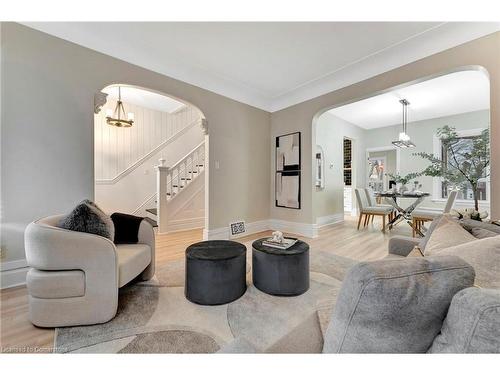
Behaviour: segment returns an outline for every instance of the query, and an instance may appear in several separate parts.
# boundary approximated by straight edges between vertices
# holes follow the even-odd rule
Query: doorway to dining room
[[[367,195],[400,194],[392,198],[404,214],[397,224],[411,220],[411,211],[416,207],[436,213],[443,212],[452,197],[452,209],[459,211],[476,206],[480,212],[489,212],[490,198],[489,157],[490,100],[490,84],[487,72],[480,67],[465,67],[458,70],[420,79],[334,108],[327,108],[318,114],[313,122],[313,142],[320,146],[324,155],[324,181],[316,186],[313,192],[313,215],[318,226],[341,220],[345,213],[358,214],[359,205],[356,199],[355,189],[367,190]],[[350,151],[353,163],[349,169],[348,158],[344,158],[345,139],[352,139],[355,147]],[[372,204],[388,204],[387,197],[380,197]],[[375,216],[375,222],[383,218]]]

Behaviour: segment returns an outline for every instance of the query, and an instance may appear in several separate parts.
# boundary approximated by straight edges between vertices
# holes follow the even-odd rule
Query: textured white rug
[[[152,280],[125,287],[120,290],[118,313],[110,322],[98,325],[61,328],[56,329],[55,352],[115,353],[214,353],[237,340],[244,340],[260,352],[294,352],[299,353],[320,352],[323,344],[323,335],[329,320],[340,285],[346,271],[356,261],[324,252],[310,251],[311,284],[309,290],[298,297],[278,297],[265,294],[254,287],[251,280],[250,265],[247,270],[247,291],[241,298],[229,304],[217,306],[202,306],[189,302],[184,296],[184,261],[171,262],[156,271],[156,275]]]

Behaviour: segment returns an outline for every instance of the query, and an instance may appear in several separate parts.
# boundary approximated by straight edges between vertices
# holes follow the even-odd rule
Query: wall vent
[[[231,237],[237,236],[245,233],[246,232],[245,223],[244,221],[238,221],[229,224],[230,233]]]

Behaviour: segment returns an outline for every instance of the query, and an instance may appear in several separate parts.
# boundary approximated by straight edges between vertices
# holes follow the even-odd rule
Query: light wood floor
[[[347,217],[344,222],[321,229],[318,237],[314,239],[301,238],[311,246],[311,251],[318,250],[330,252],[342,256],[360,260],[374,260],[382,258],[387,254],[387,244],[389,237],[395,234],[411,235],[411,228],[403,223],[399,225],[389,233],[383,234],[380,230],[380,220],[375,219],[375,223],[361,230],[356,230],[356,218]],[[28,301],[26,287],[22,286],[1,290],[0,323],[1,338],[0,347],[1,352],[23,352],[27,349],[36,352],[50,352],[53,345],[54,335],[54,329],[44,329],[33,326],[28,320]],[[185,249],[188,245],[202,240],[202,230],[191,230],[157,236],[156,259],[157,267],[170,261],[184,258]],[[238,239],[242,242],[247,242],[270,234],[270,232],[262,232]]]

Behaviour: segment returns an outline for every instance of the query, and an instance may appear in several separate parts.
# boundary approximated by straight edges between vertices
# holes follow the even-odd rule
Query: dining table
[[[375,192],[375,197],[384,198],[387,203],[393,206],[397,213],[392,220],[389,221],[388,226],[389,230],[401,222],[406,221],[409,226],[416,231],[419,235],[423,235],[421,231],[413,225],[411,214],[417,206],[421,204],[426,197],[430,196],[430,193],[417,191],[397,192],[388,191],[386,192]],[[403,209],[401,199],[411,199],[414,201],[408,206]]]

